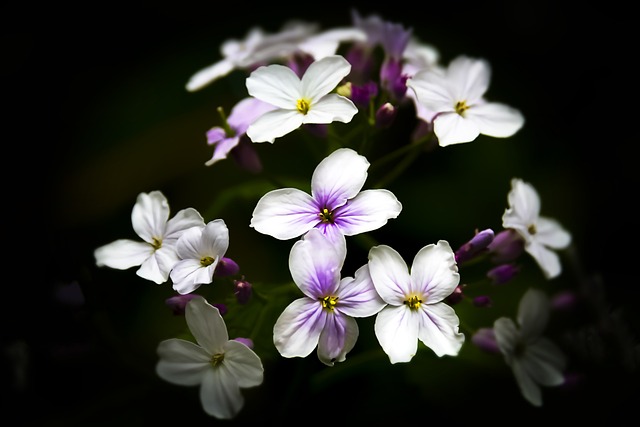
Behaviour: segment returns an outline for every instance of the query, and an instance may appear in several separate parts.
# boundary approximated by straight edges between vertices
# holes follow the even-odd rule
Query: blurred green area
[[[2,35],[10,51],[8,64],[9,94],[15,96],[14,108],[29,117],[16,144],[26,160],[10,185],[9,195],[30,209],[29,213],[11,212],[14,223],[37,229],[27,244],[15,243],[27,259],[45,258],[43,264],[26,262],[19,286],[15,279],[8,296],[11,305],[30,300],[36,318],[26,322],[20,308],[12,306],[2,344],[27,343],[29,364],[23,388],[16,383],[11,368],[2,374],[14,395],[6,402],[26,420],[42,425],[147,425],[155,421],[217,423],[202,412],[196,388],[184,388],[161,382],[153,372],[158,341],[188,334],[183,317],[172,316],[163,301],[174,294],[169,284],[159,285],[138,278],[134,272],[95,268],[92,250],[119,238],[136,239],[129,216],[138,193],[160,189],[167,196],[173,213],[190,206],[199,210],[207,221],[222,217],[230,228],[229,255],[258,290],[290,282],[287,261],[291,242],[277,241],[248,227],[254,205],[270,183],[238,168],[232,159],[208,167],[203,164],[213,155],[204,133],[219,123],[216,108],[221,105],[228,111],[244,95],[244,76],[237,72],[198,92],[189,94],[184,87],[191,74],[219,59],[219,43],[228,38],[242,38],[253,24],[275,32],[290,17],[321,23],[323,28],[351,25],[348,6],[323,11],[298,9],[279,14],[267,8],[241,20],[221,18],[213,6],[199,12],[176,6],[105,12],[102,20],[63,20],[54,31],[24,29]],[[585,277],[604,283],[605,312],[629,315],[638,294],[625,261],[623,218],[629,215],[631,148],[638,137],[606,122],[611,118],[605,85],[630,76],[621,42],[626,34],[594,37],[589,22],[574,23],[570,8],[547,2],[497,2],[452,13],[444,4],[423,16],[393,7],[354,6],[364,15],[375,13],[413,29],[420,39],[438,48],[444,63],[461,53],[487,58],[494,70],[488,97],[521,109],[527,121],[522,131],[505,141],[481,136],[476,142],[421,154],[402,177],[388,185],[403,204],[401,216],[370,236],[395,248],[410,262],[419,247],[445,238],[455,249],[483,227],[499,230],[512,176],[532,182],[541,194],[543,214],[557,219],[573,233],[578,265],[563,257],[566,274],[549,284],[531,262],[522,276],[495,294],[494,308],[478,309],[466,304],[455,306],[460,318],[474,327],[490,326],[498,309],[515,317],[515,302],[529,285],[554,291],[579,286]],[[438,358],[424,348],[411,364],[389,365],[373,334],[373,319],[359,319],[361,338],[344,363],[329,370],[318,362],[314,352],[304,360],[281,359],[274,351],[269,327],[291,299],[273,300],[264,317],[265,328],[255,336],[256,350],[265,362],[265,384],[243,392],[247,403],[237,422],[294,419],[317,414],[344,421],[390,420],[424,414],[426,420],[498,420],[510,407],[521,419],[540,420],[569,408],[576,417],[600,399],[606,409],[630,397],[622,387],[606,398],[600,390],[621,380],[623,386],[638,385],[626,373],[623,362],[608,359],[617,351],[605,346],[604,367],[594,367],[594,381],[572,395],[567,390],[543,389],[545,410],[532,409],[521,397],[509,370],[499,357],[489,356],[467,343],[458,358]],[[286,178],[309,179],[317,162],[294,133],[272,144],[255,145],[266,169]],[[86,302],[80,307],[59,305],[54,295],[69,285],[80,285]],[[227,300],[239,327],[231,335],[254,323],[257,303],[240,307]],[[343,275],[350,275],[366,261],[366,252],[353,240]],[[218,280],[201,290],[212,299],[229,297],[230,282]],[[617,65],[596,66],[604,55]],[[596,38],[606,50],[593,53]]]

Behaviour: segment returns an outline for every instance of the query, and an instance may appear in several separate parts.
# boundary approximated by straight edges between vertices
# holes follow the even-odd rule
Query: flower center
[[[537,229],[535,225],[536,224],[530,224],[527,229],[529,233],[529,234],[533,235],[537,233]]]
[[[406,305],[412,310],[417,310],[420,306],[423,301],[417,296],[412,296],[407,299],[402,303]]]
[[[223,362],[224,358],[224,353],[213,354],[210,360],[210,364],[214,367],[215,367],[219,365]]]
[[[206,267],[212,264],[216,260],[212,257],[208,256],[205,256],[200,259],[200,263],[202,267]]]
[[[152,238],[152,242],[151,244],[155,251],[161,248],[162,246],[162,239],[161,239],[154,237]]]
[[[466,103],[466,101],[458,101],[456,104],[455,109],[456,113],[464,117],[464,114],[467,109],[469,109],[469,107]]]
[[[338,297],[331,296],[327,296],[323,298],[319,298],[323,308],[329,310],[329,311],[333,311],[338,302]]]
[[[311,106],[311,104],[309,100],[301,98],[297,100],[296,105],[297,110],[302,114],[305,115],[307,114]]]
[[[323,208],[321,212],[318,215],[323,223],[333,223],[333,212],[331,211],[327,208]]]

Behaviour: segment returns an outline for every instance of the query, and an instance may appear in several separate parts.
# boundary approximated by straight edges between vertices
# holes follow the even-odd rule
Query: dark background
[[[173,336],[162,323],[150,329],[148,321],[160,316],[152,309],[142,308],[151,291],[161,300],[171,295],[170,289],[137,280],[134,273],[96,269],[92,249],[119,238],[135,238],[130,227],[130,211],[138,193],[161,189],[167,196],[173,212],[192,205],[204,213],[220,190],[215,183],[247,178],[230,162],[209,169],[203,165],[212,153],[203,134],[217,122],[216,103],[240,96],[235,89],[222,83],[193,94],[183,88],[192,73],[220,59],[218,45],[227,38],[242,38],[252,25],[276,32],[287,19],[298,18],[319,23],[325,28],[350,25],[349,5],[298,5],[294,8],[244,5],[241,10],[223,11],[220,6],[181,2],[171,5],[139,4],[68,10],[4,6],[2,78],[5,97],[5,220],[7,225],[5,301],[3,305],[3,379],[9,397],[1,399],[7,410],[26,425],[148,425],[154,420],[217,422],[201,414],[196,392],[160,382],[145,363],[159,339]],[[500,226],[496,219],[504,209],[509,178],[516,173],[535,184],[543,197],[543,211],[559,220],[573,232],[582,283],[599,295],[599,314],[590,333],[631,337],[623,346],[617,339],[603,341],[601,359],[593,358],[584,363],[595,371],[595,380],[572,397],[543,388],[546,408],[538,411],[524,405],[509,375],[492,379],[473,373],[457,395],[448,388],[458,379],[442,380],[447,391],[430,397],[437,403],[422,414],[423,402],[409,385],[383,377],[380,394],[393,393],[401,403],[375,399],[355,388],[313,393],[305,403],[308,416],[361,421],[369,417],[352,411],[350,399],[361,408],[389,407],[375,417],[408,420],[429,419],[485,420],[497,425],[511,408],[529,419],[567,419],[620,416],[629,413],[637,378],[637,228],[636,189],[637,105],[635,16],[613,4],[575,7],[554,2],[527,1],[442,4],[370,6],[351,2],[364,16],[373,13],[412,28],[418,37],[439,49],[443,63],[462,53],[488,59],[494,70],[488,97],[520,109],[527,121],[514,143],[486,138],[468,145],[465,158],[443,153],[440,164],[429,164],[442,179],[463,169],[477,174],[458,175],[454,183],[433,184],[405,206],[426,206],[447,217],[433,238],[448,236],[461,244],[474,227]],[[257,247],[239,256],[241,263],[274,251],[263,263],[265,279],[279,280],[286,272],[267,266],[269,257],[281,258],[289,246],[258,239]],[[269,410],[278,397],[255,394],[245,419],[281,419],[286,415]],[[85,305],[60,305],[56,294],[70,284],[82,286]],[[260,146],[266,162],[283,160],[292,146]],[[247,205],[222,209],[231,225],[246,223]],[[23,382],[15,378],[12,354],[25,350],[28,357]],[[302,364],[287,360],[269,386],[285,394],[286,369]],[[458,192],[459,200],[453,208],[437,206],[437,190]],[[392,189],[407,198],[417,189],[408,182]],[[405,237],[411,233],[397,224],[389,230]],[[636,347],[636,353],[625,360],[625,349]],[[513,393],[495,391],[500,384]],[[498,187],[487,191],[486,182]]]

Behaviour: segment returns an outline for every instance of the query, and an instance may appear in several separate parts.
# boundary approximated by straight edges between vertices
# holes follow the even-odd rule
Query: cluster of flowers
[[[512,137],[525,123],[519,110],[484,99],[490,80],[490,67],[486,60],[461,56],[442,67],[437,50],[415,38],[411,29],[375,16],[363,17],[352,11],[353,26],[322,31],[311,23],[291,22],[272,35],[254,27],[243,40],[228,40],[221,46],[222,60],[192,75],[186,90],[197,91],[234,71],[245,72],[248,96],[238,102],[227,117],[219,107],[223,124],[206,132],[208,143],[216,148],[208,166],[232,156],[239,166],[258,174],[263,168],[253,144],[271,142],[293,132],[306,132],[333,145],[311,176],[310,194],[298,188],[282,188],[266,192],[256,203],[249,227],[280,240],[293,240],[288,265],[294,283],[304,295],[288,304],[273,326],[273,344],[283,358],[306,357],[316,349],[319,361],[330,367],[345,360],[360,335],[356,318],[375,316],[375,335],[391,364],[411,362],[422,343],[438,356],[457,356],[466,339],[454,307],[465,296],[459,268],[484,256],[492,264],[485,276],[494,284],[506,283],[519,273],[518,257],[530,254],[549,280],[563,272],[557,251],[569,247],[572,237],[556,220],[541,215],[541,202],[535,187],[520,178],[513,178],[502,221],[503,231],[481,230],[455,251],[446,239],[425,245],[415,254],[410,268],[397,250],[381,243],[370,246],[367,261],[350,277],[342,277],[349,237],[379,229],[400,216],[403,206],[391,191],[379,188],[363,189],[371,165],[365,143],[358,147],[330,126],[333,122],[350,123],[370,136],[393,125],[402,111],[412,116],[416,124],[409,143],[376,159],[379,163],[396,160],[404,168],[418,152],[474,141],[479,135],[500,138]],[[240,389],[261,385],[265,369],[251,339],[241,337],[229,339],[223,304],[214,304],[194,292],[218,277],[239,275],[240,266],[227,255],[230,233],[223,218],[206,222],[197,210],[187,207],[171,217],[168,201],[160,190],[139,194],[132,212],[132,227],[142,241],[121,239],[95,249],[96,265],[123,270],[138,266],[137,275],[160,285],[170,280],[177,295],[166,302],[178,313],[183,314],[196,343],[176,338],[159,343],[157,374],[166,381],[180,385],[201,385],[200,397],[205,412],[220,419],[235,418],[245,403]],[[566,358],[556,345],[542,335],[549,316],[550,300],[542,290],[531,288],[521,297],[517,321],[500,316],[491,327],[475,331],[470,341],[482,349],[504,355],[525,398],[536,407],[542,405],[541,387],[563,384]],[[252,298],[252,284],[243,276],[234,282],[234,296],[241,305]],[[476,306],[490,305],[489,297],[475,297]]]

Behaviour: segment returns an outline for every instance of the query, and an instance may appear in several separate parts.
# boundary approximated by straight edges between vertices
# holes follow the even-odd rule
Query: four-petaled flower
[[[163,379],[176,385],[189,386],[200,385],[200,401],[206,413],[220,419],[230,419],[236,416],[245,404],[240,389],[258,386],[263,383],[263,365],[257,354],[240,340],[229,340],[227,327],[218,309],[210,304],[202,297],[196,297],[187,303],[185,314],[187,324],[197,343],[175,338],[162,341],[156,349],[160,359],[156,366],[156,373]]]
[[[475,59],[464,56],[460,56],[451,61],[447,69],[443,71],[438,68],[421,70],[407,80],[406,85],[414,91],[418,102],[426,108],[417,112],[425,114],[424,120],[430,121],[433,117],[434,132],[438,139],[440,147],[473,141],[481,134],[501,138],[512,136],[524,125],[524,118],[518,110],[504,104],[486,101],[483,97],[489,86],[491,69],[488,62],[482,59]]]
[[[358,234],[378,229],[387,223],[388,219],[397,217],[403,206],[390,191],[382,189],[361,190],[367,177],[367,170],[370,164],[365,157],[351,149],[343,148],[335,151],[319,163],[313,174],[311,182],[311,196],[302,190],[291,188],[278,189],[267,193],[259,200],[254,210],[250,225],[258,231],[281,240],[288,240],[302,235],[313,228],[319,228],[332,239]]]
[[[289,265],[293,280],[305,296],[292,302],[277,319],[274,328],[274,343],[281,355],[285,357],[307,357],[317,345],[317,354],[321,362],[329,366],[345,360],[347,354],[354,346],[359,334],[359,329],[354,317],[368,317],[378,312],[386,304],[380,298],[372,284],[367,265],[360,267],[353,277],[339,278],[346,254],[346,246],[331,241],[317,229],[312,229],[301,239],[294,244],[290,252]]]
[[[94,255],[97,266],[106,266],[111,268],[123,270],[136,266],[140,266],[136,273],[143,278],[161,284],[167,281],[171,270],[179,260],[175,247],[177,240],[185,230],[195,227],[204,227],[205,223],[201,215],[194,208],[187,208],[178,212],[173,218],[169,219],[170,210],[166,197],[159,191],[153,191],[149,193],[139,193],[131,215],[133,229],[143,241],[135,241],[127,239],[120,239],[96,249]]]
[[[300,79],[292,69],[279,64],[259,67],[245,80],[248,93],[252,96],[277,107],[257,118],[248,128],[246,133],[254,143],[265,142],[273,143],[276,138],[281,137],[297,129],[303,124],[328,124],[335,121],[349,123],[358,110],[350,99],[332,92],[350,71],[352,66],[340,55],[330,55],[312,63]]]
[[[406,263],[396,250],[386,245],[373,246],[369,252],[369,270],[374,286],[378,293],[387,304],[377,315],[375,322],[375,333],[380,344],[392,363],[409,362],[417,352],[418,340],[433,350],[437,356],[447,355],[456,356],[464,342],[466,336],[458,331],[459,319],[453,308],[444,302],[445,298],[454,292],[460,278],[454,258],[454,254],[448,242],[441,240],[436,244],[430,244],[420,249],[414,258],[410,273]]]
[[[566,364],[565,356],[557,346],[542,334],[548,322],[550,311],[550,302],[546,294],[539,290],[531,288],[522,297],[519,304],[517,319],[518,327],[510,318],[502,317],[495,320],[493,330],[500,351],[504,356],[506,362],[512,370],[523,397],[533,405],[542,406],[542,399],[540,386],[560,386],[564,381],[563,371]]]
[[[559,257],[555,250],[564,249],[571,243],[571,236],[556,219],[540,216],[541,202],[538,193],[532,185],[518,178],[512,178],[511,183],[511,189],[508,195],[509,206],[505,211],[502,218],[503,226],[508,229],[514,229],[524,240],[525,244],[524,248],[538,263],[547,279],[556,278],[562,270]]]

